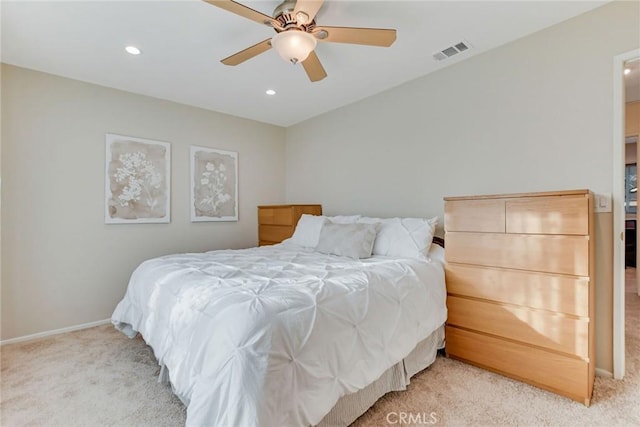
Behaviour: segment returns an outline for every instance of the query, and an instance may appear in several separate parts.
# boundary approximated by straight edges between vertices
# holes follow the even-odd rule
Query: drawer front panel
[[[570,314],[588,318],[589,282],[587,278],[522,271],[470,266],[466,265],[449,263],[446,268],[446,280],[448,293],[474,297]]]
[[[292,236],[294,229],[290,226],[266,225],[259,225],[259,240],[262,241],[279,242]]]
[[[445,201],[445,231],[468,231],[505,233],[505,200],[499,199],[494,200],[476,200],[454,201]]]
[[[293,210],[291,207],[287,207],[279,208],[276,207],[272,208],[258,208],[258,220],[259,224],[276,225],[293,225]]]
[[[459,358],[551,390],[577,400],[582,401],[589,398],[588,385],[588,364],[584,361],[524,345],[450,327],[446,327],[446,350],[449,355]]]
[[[296,223],[297,223],[302,214],[315,215],[322,215],[322,209],[321,205],[298,205],[294,207],[294,212],[293,217]]]
[[[448,324],[475,330],[566,353],[588,359],[588,321],[559,315],[544,311],[540,311],[509,305],[485,302],[452,296],[448,296],[447,300],[448,316]]]
[[[589,234],[589,199],[585,196],[564,196],[560,197],[541,197],[506,200],[506,233],[555,234],[584,235]]]
[[[464,233],[446,232],[446,258],[448,262],[498,267],[582,276],[589,276],[589,239],[585,236],[506,234],[480,233]]]

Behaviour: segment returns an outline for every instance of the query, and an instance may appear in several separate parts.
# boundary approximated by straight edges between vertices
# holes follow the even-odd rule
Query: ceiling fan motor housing
[[[277,6],[273,13],[273,17],[281,24],[282,29],[275,28],[277,32],[285,31],[292,28],[296,28],[309,33],[315,26],[315,20],[305,23],[299,23],[298,19],[294,13],[296,1],[286,0],[284,2]]]
[[[276,19],[281,15],[286,14],[292,16],[292,12],[294,11],[296,2],[295,0],[286,0],[281,3],[281,4],[277,6],[273,13],[273,17]]]

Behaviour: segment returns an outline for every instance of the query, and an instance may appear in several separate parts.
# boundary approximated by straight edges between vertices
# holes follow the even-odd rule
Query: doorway
[[[615,379],[623,379],[625,371],[625,280],[628,266],[633,274],[636,270],[628,264],[638,265],[638,252],[626,260],[625,245],[635,239],[633,247],[637,247],[638,235],[638,227],[633,225],[640,225],[637,202],[637,179],[638,137],[640,126],[640,108],[640,94],[640,49],[614,57],[614,120],[613,159],[614,241],[613,314],[613,374]],[[628,167],[625,157],[627,142],[632,143],[635,137],[636,150],[629,150],[635,154],[636,174],[633,173],[633,167]],[[636,290],[640,290],[638,274],[634,273]],[[624,239],[626,234],[630,235],[628,239]]]

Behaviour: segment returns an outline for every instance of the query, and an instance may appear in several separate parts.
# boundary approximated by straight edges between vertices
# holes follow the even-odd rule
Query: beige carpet
[[[102,326],[27,343],[2,346],[1,397],[1,426],[184,426],[185,408],[167,386],[157,383],[158,368],[150,351],[140,339],[130,340],[109,326]],[[408,425],[398,423],[400,413],[405,412],[425,422],[435,420],[428,415],[433,412],[438,425],[461,426],[509,425],[524,426],[640,426],[640,297],[627,292],[627,375],[623,381],[597,378],[591,407],[587,408],[580,404],[524,384],[440,356],[432,367],[416,376],[407,391],[387,394],[356,422],[357,426]]]

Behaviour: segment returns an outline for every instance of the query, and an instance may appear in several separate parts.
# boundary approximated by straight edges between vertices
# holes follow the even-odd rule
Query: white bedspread
[[[187,406],[187,426],[300,426],[317,424],[341,396],[357,391],[377,379],[383,372],[406,356],[413,347],[446,321],[444,271],[442,262],[433,257],[430,261],[376,257],[357,261],[313,252],[284,244],[270,247],[165,256],[144,262],[133,273],[125,296],[113,313],[112,320],[115,326],[131,337],[139,332],[154,351],[159,363],[167,368],[174,391]]]

